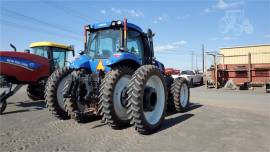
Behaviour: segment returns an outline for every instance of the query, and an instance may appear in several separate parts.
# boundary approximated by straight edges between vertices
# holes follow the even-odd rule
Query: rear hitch
[[[16,86],[12,91],[12,84],[10,84],[9,89],[8,91],[5,91],[1,93],[0,98],[0,114],[2,114],[6,108],[7,104],[7,101],[6,100],[18,91],[23,85],[16,85]]]

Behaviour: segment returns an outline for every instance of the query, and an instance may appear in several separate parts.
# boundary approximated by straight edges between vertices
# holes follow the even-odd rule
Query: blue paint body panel
[[[155,61],[155,65],[163,72],[165,72],[165,70],[164,65],[160,62],[156,60]]]
[[[111,26],[111,22],[101,22],[103,23],[98,23],[90,25],[91,29],[98,30],[98,29],[107,28]],[[129,23],[127,23],[127,28],[131,28],[136,30],[142,33],[143,31],[140,27],[132,23],[127,22]],[[122,27],[124,23],[122,20],[121,23],[122,21]]]
[[[142,65],[142,59],[137,55],[132,53],[126,52],[120,52],[122,53],[117,53],[113,54],[110,58],[106,59],[93,59],[86,55],[82,55],[71,63],[70,66],[71,68],[78,69],[83,68],[88,69],[92,72],[94,73],[98,72],[96,69],[98,65],[99,61],[101,61],[106,73],[110,71],[112,66],[115,64],[125,61],[132,61],[135,63],[139,65]],[[155,64],[163,73],[164,71],[164,65],[160,62],[156,60],[155,59]]]
[[[125,52],[121,52],[123,53],[117,53],[113,54],[110,58],[106,59],[93,59],[86,55],[82,55],[78,57],[80,58],[75,59],[70,65],[70,67],[76,69],[85,68],[90,70],[91,72],[96,73],[97,71],[96,69],[98,65],[99,61],[102,61],[102,65],[104,66],[105,70],[105,72],[109,72],[111,70],[111,66],[117,63],[121,62],[125,60],[130,60],[135,62],[140,65],[142,65],[142,61],[141,60],[137,55],[131,53]]]
[[[113,55],[109,58],[108,63],[105,65],[110,66],[112,65],[120,62],[126,60],[130,60],[135,62],[140,65],[142,65],[142,61],[140,57],[137,55],[132,53],[126,52],[120,52],[122,53],[117,53]]]
[[[104,66],[105,70],[105,72],[106,72],[110,71],[110,67],[105,66],[105,65],[108,61],[108,59],[93,59],[86,55],[83,55],[79,56],[79,58],[75,59],[70,65],[71,68],[78,69],[83,68],[88,69],[92,72],[94,73],[97,72],[96,68],[98,64],[99,60],[101,60]]]

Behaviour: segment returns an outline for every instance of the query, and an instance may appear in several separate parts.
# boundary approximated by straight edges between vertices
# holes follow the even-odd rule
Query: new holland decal
[[[17,66],[19,66],[32,71],[33,70],[38,69],[41,65],[32,61],[18,58],[12,57],[7,57],[3,56],[5,57],[0,57],[0,62],[10,64]]]

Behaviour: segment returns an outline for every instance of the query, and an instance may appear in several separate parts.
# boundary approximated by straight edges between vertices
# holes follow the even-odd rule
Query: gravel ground
[[[241,151],[250,152],[270,152],[270,94],[264,93],[262,89],[251,91],[238,91],[207,89],[204,87],[191,88],[191,99],[192,105],[190,111],[183,113],[176,113],[168,114],[160,130],[152,135],[140,135],[131,127],[119,130],[113,130],[102,123],[96,118],[87,123],[79,124],[71,120],[62,121],[55,118],[46,110],[42,101],[33,102],[28,99],[25,92],[25,88],[23,88],[16,94],[8,100],[8,106],[4,114],[0,116],[0,151],[126,151],[194,151],[199,152],[210,151],[229,152],[227,151],[237,152]]]

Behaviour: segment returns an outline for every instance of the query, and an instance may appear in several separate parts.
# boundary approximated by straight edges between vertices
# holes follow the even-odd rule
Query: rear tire
[[[203,77],[202,76],[200,83],[200,85],[203,85],[204,83]]]
[[[190,93],[190,89],[186,80],[187,79],[180,78],[176,78],[173,83],[171,88],[170,91],[173,96],[173,99],[176,111],[181,112],[186,111],[188,109],[189,105]]]
[[[116,129],[122,128],[128,126],[130,123],[129,117],[127,113],[127,106],[126,108],[127,102],[127,87],[132,75],[135,71],[131,68],[126,66],[120,66],[115,68],[114,68],[108,73],[106,75],[102,82],[100,92],[100,102],[102,106],[103,120],[105,120],[105,123],[109,125],[111,128]]]
[[[175,107],[173,97],[173,95],[169,89],[168,90],[168,94],[167,107],[167,111],[173,112],[174,110],[175,112]],[[165,79],[167,86],[167,88],[171,88],[172,85],[174,81],[174,80],[175,79],[170,76],[166,76]]]
[[[155,131],[160,127],[162,122],[164,119],[167,103],[166,105],[167,97],[167,88],[165,82],[164,77],[161,72],[156,66],[152,65],[144,65],[135,71],[135,73],[132,78],[129,84],[128,97],[128,112],[130,116],[132,125],[134,123],[135,128],[139,133],[144,134],[149,134]]]
[[[76,102],[73,98],[66,98],[63,100],[65,100],[64,104],[65,108],[65,110],[70,118],[75,120],[76,121],[80,123],[81,122],[87,121],[86,120],[87,115],[77,113],[79,112],[79,109]]]
[[[60,84],[65,83],[63,82],[62,82],[72,71],[73,70],[68,67],[63,67],[65,68],[58,69],[54,72],[52,74],[48,80],[45,87],[45,101],[47,106],[54,116],[60,119],[68,119],[69,117],[67,113],[64,108],[64,99],[62,96],[62,101],[59,101],[59,95],[59,88],[58,88]],[[60,94],[61,95],[63,95],[64,94]]]
[[[189,83],[190,88],[192,88],[194,86],[193,79],[191,79]]]

